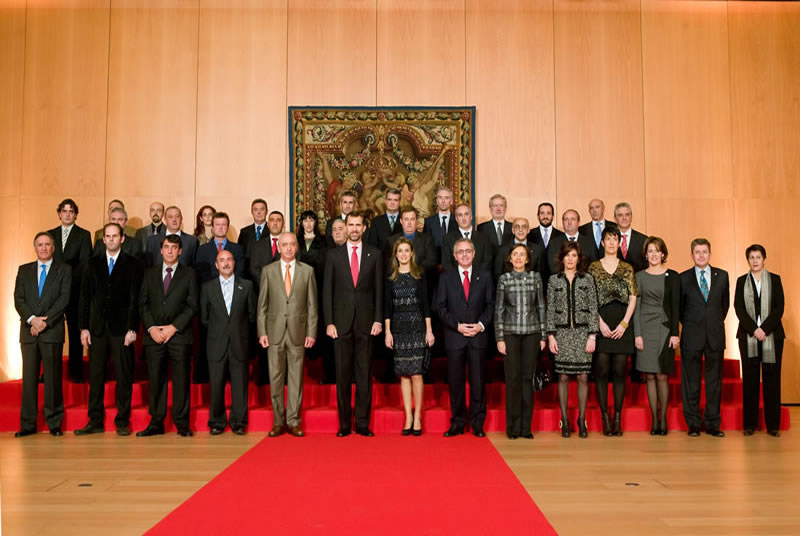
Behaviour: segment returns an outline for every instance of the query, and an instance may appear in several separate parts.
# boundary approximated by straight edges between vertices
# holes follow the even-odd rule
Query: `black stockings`
[[[595,378],[598,404],[603,413],[608,414],[608,391],[609,375],[612,364],[613,366],[613,382],[614,404],[614,411],[618,413],[622,411],[622,407],[624,399],[627,362],[628,355],[624,354],[617,354],[597,353],[595,360],[594,374]]]
[[[666,417],[669,395],[669,389],[668,376],[665,374],[653,374],[649,373],[646,375],[647,381],[647,394],[650,408],[653,427],[657,424],[662,426],[666,425]]]

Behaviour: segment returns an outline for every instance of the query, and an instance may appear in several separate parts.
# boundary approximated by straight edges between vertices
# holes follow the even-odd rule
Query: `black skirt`
[[[621,339],[604,338],[599,332],[596,340],[596,352],[611,354],[633,354],[635,350],[634,341],[633,327],[629,326],[625,331]],[[599,312],[600,316],[606,323],[612,331],[619,325],[620,321],[624,318],[628,305],[615,300],[599,308]]]

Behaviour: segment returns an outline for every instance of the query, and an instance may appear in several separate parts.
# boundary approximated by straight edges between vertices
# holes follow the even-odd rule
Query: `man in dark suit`
[[[513,233],[513,240],[509,243],[503,246],[495,257],[493,271],[494,280],[497,281],[505,269],[505,261],[512,249],[518,244],[522,244],[527,246],[530,266],[531,270],[541,273],[542,269],[542,265],[546,263],[545,252],[538,244],[528,241],[529,225],[527,218],[515,218],[511,226]]]
[[[578,212],[573,209],[568,209],[562,215],[562,224],[564,229],[563,233],[555,236],[550,240],[546,254],[549,264],[549,273],[558,273],[558,263],[557,258],[562,244],[567,241],[571,241],[578,242],[582,251],[585,263],[587,267],[592,261],[597,260],[596,249],[591,238],[579,233],[579,227],[580,217]]]
[[[144,275],[139,298],[141,319],[145,333],[143,342],[147,361],[149,385],[149,411],[152,419],[144,431],[137,432],[137,436],[163,435],[167,406],[167,363],[171,363],[173,386],[172,415],[179,435],[186,438],[192,435],[189,425],[190,399],[190,357],[193,339],[192,320],[198,309],[198,292],[195,271],[179,262],[182,239],[178,234],[168,234],[162,239],[161,254],[162,262],[147,269]]]
[[[239,244],[230,241],[226,238],[229,227],[229,216],[224,212],[216,212],[212,218],[212,230],[213,236],[212,240],[198,248],[195,260],[195,268],[200,285],[219,276],[217,269],[218,255],[220,251],[230,251],[234,258],[236,276],[244,277],[245,267],[245,259],[243,249]]]
[[[125,205],[120,199],[113,199],[108,203],[107,214],[107,222],[112,222],[112,213],[117,210],[125,211]],[[96,230],[94,234],[94,241],[95,247],[98,243],[102,243],[104,232],[104,227]],[[133,237],[136,235],[137,229],[127,226],[127,220],[126,223],[123,227],[124,234]]]
[[[92,251],[91,236],[89,232],[75,224],[79,210],[74,200],[68,198],[61,201],[57,210],[61,225],[48,231],[54,240],[54,261],[66,263],[71,268],[72,282],[70,294],[70,300],[66,310],[67,331],[69,342],[68,370],[71,381],[80,383],[84,381],[83,368],[83,348],[80,341],[80,332],[78,324],[78,312],[82,271],[89,259]]]
[[[326,240],[330,248],[334,246],[332,235],[332,224],[338,219],[342,221],[346,221],[346,216],[355,209],[357,200],[356,193],[350,190],[346,190],[341,194],[339,202],[339,214],[335,217],[328,219],[326,226]]]
[[[246,261],[249,263],[250,255],[255,244],[260,241],[266,230],[266,225],[268,209],[267,203],[264,199],[258,198],[251,202],[251,214],[255,223],[243,227],[240,231],[237,242],[243,250]],[[245,269],[249,264],[240,267],[237,262],[237,268]]]
[[[217,254],[216,263],[217,277],[202,284],[200,300],[200,320],[207,330],[206,351],[210,381],[209,427],[211,435],[221,435],[229,421],[233,434],[244,435],[247,426],[248,380],[248,362],[251,333],[250,326],[256,320],[256,298],[252,282],[234,274],[236,261],[231,251],[223,250]],[[226,371],[230,376],[231,394],[230,418],[228,421],[225,410],[225,383]]]
[[[44,415],[51,434],[55,436],[62,436],[61,428],[64,412],[62,385],[62,351],[65,333],[64,326],[64,313],[69,303],[72,283],[70,266],[54,259],[54,240],[50,234],[40,231],[33,240],[38,261],[20,265],[16,278],[14,293],[15,307],[20,317],[20,332],[19,339],[22,356],[22,397],[20,415],[20,430],[14,434],[16,438],[36,433],[38,406],[38,382],[40,366],[44,367]]]
[[[494,284],[489,271],[473,264],[475,249],[469,239],[461,238],[454,243],[454,256],[457,261],[457,269],[442,273],[433,306],[444,326],[444,343],[447,354],[451,415],[451,423],[445,437],[463,434],[466,423],[465,376],[465,367],[469,368],[470,402],[470,423],[474,436],[485,437],[483,426],[486,415],[485,385],[486,365],[484,360],[489,340],[487,330],[491,325],[494,312]]]
[[[164,227],[163,219],[165,210],[164,204],[160,202],[152,202],[149,208],[151,223],[141,228],[136,231],[136,239],[140,242],[143,252],[146,252],[148,239],[152,236],[160,234]]]
[[[507,208],[507,200],[502,194],[494,194],[489,201],[489,206],[492,219],[477,226],[478,231],[486,235],[492,247],[493,259],[502,247],[513,242],[513,235],[511,222],[505,219]]]
[[[553,226],[554,215],[554,208],[552,204],[548,202],[543,202],[538,205],[537,212],[537,218],[540,224],[531,230],[528,235],[528,241],[537,244],[546,252],[550,242],[553,238],[563,235],[563,232]],[[543,282],[546,288],[548,279],[551,274],[550,267],[550,261],[549,257],[541,266],[541,274]]]
[[[439,250],[437,253],[439,258],[441,258],[441,249],[444,238],[455,225],[452,212],[454,197],[452,190],[444,186],[440,186],[437,190],[436,197],[437,212],[426,218],[424,223],[423,232],[431,235],[436,246]]]
[[[596,258],[601,258],[603,254],[601,243],[602,232],[606,226],[617,225],[612,221],[606,220],[604,216],[605,206],[602,200],[595,198],[590,201],[588,207],[590,217],[590,221],[580,226],[579,229],[580,234],[584,235],[592,239],[596,248]]]
[[[166,209],[164,220],[166,226],[157,234],[152,236],[148,239],[145,254],[147,266],[154,266],[161,265],[163,261],[162,254],[162,244],[164,236],[176,235],[180,237],[181,246],[180,263],[187,267],[193,267],[194,265],[198,241],[193,235],[186,233],[181,230],[182,224],[182,213],[179,207],[171,206]]]
[[[349,435],[351,430],[351,385],[354,376],[356,385],[355,415],[356,419],[356,433],[369,437],[373,435],[369,428],[372,387],[370,369],[374,343],[371,338],[381,333],[383,316],[383,280],[385,276],[381,251],[361,241],[364,230],[363,216],[354,210],[346,216],[348,239],[344,245],[330,250],[326,258],[323,291],[324,295],[323,304],[327,335],[333,339],[336,365],[337,401],[339,420],[338,438]]]
[[[95,256],[91,258],[82,276],[79,323],[81,331],[81,343],[88,348],[89,360],[90,384],[88,410],[89,424],[75,431],[75,435],[85,435],[104,431],[104,392],[107,356],[112,355],[116,381],[116,400],[117,414],[115,420],[117,435],[130,436],[131,401],[134,372],[134,359],[133,344],[136,339],[139,325],[138,297],[141,285],[142,269],[140,261],[122,250],[123,227],[115,222],[104,225],[104,250],[101,256]]]
[[[647,264],[643,249],[644,243],[648,236],[631,228],[632,226],[632,210],[630,205],[626,202],[620,202],[615,206],[614,213],[616,224],[620,232],[620,246],[617,254],[620,259],[631,264],[635,272],[639,271],[646,268]]]
[[[472,213],[470,207],[465,204],[459,204],[455,210],[455,218],[457,225],[452,228],[445,237],[442,243],[441,263],[445,271],[457,268],[457,263],[453,255],[453,246],[458,239],[464,238],[471,239],[475,252],[473,263],[477,266],[491,271],[493,255],[492,247],[487,236],[475,230],[472,223]]]
[[[398,189],[390,189],[385,193],[386,207],[385,214],[374,217],[365,238],[365,242],[383,251],[390,237],[400,232],[401,228],[399,209],[401,193]]]
[[[439,262],[432,237],[428,234],[418,231],[418,217],[416,209],[412,207],[404,207],[400,212],[400,231],[389,238],[384,248],[384,265],[389,273],[391,266],[391,258],[394,245],[398,238],[404,237],[411,241],[413,245],[416,264],[422,268],[429,277]]]
[[[694,266],[680,275],[681,285],[681,318],[682,330],[680,343],[681,353],[681,386],[684,418],[689,428],[689,436],[699,437],[701,426],[705,422],[706,433],[716,437],[724,437],[724,433],[720,430],[721,418],[720,412],[721,386],[724,352],[726,345],[724,321],[729,308],[729,280],[727,272],[710,265],[711,245],[707,239],[697,238],[690,243]],[[703,356],[705,356],[705,376],[706,406],[704,416],[700,412],[700,390],[703,377]]]
[[[263,267],[279,259],[280,255],[278,246],[279,238],[284,229],[284,217],[282,213],[278,211],[274,211],[269,214],[267,221],[267,226],[269,231],[269,235],[264,237],[252,247],[250,251],[249,270],[249,276],[251,280],[255,285],[256,291],[260,282],[261,271]]]
[[[115,208],[111,211],[109,219],[110,223],[115,223],[121,226],[123,230],[121,250],[127,254],[133,256],[141,261],[142,257],[142,247],[140,241],[136,240],[135,236],[128,234],[126,230],[130,229],[127,225],[128,216],[123,208]],[[102,234],[99,240],[95,241],[93,256],[102,256],[106,253],[106,248]],[[104,233],[105,226],[100,230]]]

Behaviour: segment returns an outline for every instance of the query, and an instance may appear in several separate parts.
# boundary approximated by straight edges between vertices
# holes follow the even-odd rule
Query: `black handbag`
[[[555,376],[553,358],[546,358],[548,359],[541,358],[533,376],[533,389],[537,392],[542,391],[548,384],[553,383]]]
[[[432,357],[432,348],[427,345],[425,347],[422,364],[422,373],[427,374],[430,369]]]

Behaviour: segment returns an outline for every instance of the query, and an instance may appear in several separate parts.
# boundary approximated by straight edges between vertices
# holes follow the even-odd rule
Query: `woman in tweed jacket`
[[[595,349],[595,340],[598,329],[598,316],[597,293],[594,278],[583,269],[583,256],[578,242],[564,241],[558,254],[559,273],[551,275],[548,284],[547,320],[546,325],[550,351],[555,357],[554,366],[555,372],[559,374],[559,384],[558,389],[561,412],[561,423],[562,437],[569,437],[571,432],[567,416],[568,383],[570,375],[576,375],[578,382],[578,404],[579,408],[578,425],[579,436],[583,438],[588,436],[585,420],[585,412],[588,393],[588,375],[591,370],[592,354]]]
[[[495,297],[495,310],[494,321],[498,353],[505,355],[504,366],[506,389],[506,432],[510,439],[521,437],[532,439],[531,426],[533,406],[533,379],[540,351],[545,348],[545,333],[544,328],[545,310],[541,277],[539,273],[530,271],[530,260],[527,245],[519,244],[510,251],[505,261],[507,272],[500,276]]]

